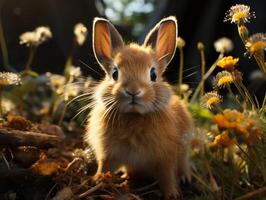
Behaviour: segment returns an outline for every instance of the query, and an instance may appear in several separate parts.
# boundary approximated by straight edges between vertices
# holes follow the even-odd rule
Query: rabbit
[[[89,143],[95,155],[97,162],[98,168],[93,180],[98,180],[101,174],[109,171],[113,173],[122,166],[126,170],[126,174],[131,177],[137,174],[144,176],[149,176],[158,180],[159,187],[164,195],[165,199],[174,199],[178,198],[177,181],[182,175],[190,179],[189,142],[190,135],[193,130],[193,124],[191,116],[183,102],[175,95],[170,86],[163,78],[163,73],[173,57],[176,49],[177,27],[177,21],[175,17],[171,16],[161,20],[147,35],[143,44],[139,45],[135,43],[125,44],[122,38],[116,29],[108,20],[101,18],[95,18],[93,24],[93,29],[92,42],[94,55],[98,63],[105,73],[105,77],[95,88],[93,94],[93,106],[88,118],[88,122],[86,126],[85,141]]]

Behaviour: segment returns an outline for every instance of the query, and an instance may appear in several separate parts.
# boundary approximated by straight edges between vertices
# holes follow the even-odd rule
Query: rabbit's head
[[[96,101],[100,101],[106,105],[106,107],[114,107],[121,112],[131,112],[143,114],[158,111],[164,108],[168,103],[172,94],[170,87],[163,79],[162,75],[174,55],[176,47],[177,27],[177,23],[175,17],[169,17],[162,20],[148,33],[143,44],[139,45],[132,43],[128,45],[125,45],[121,36],[112,24],[107,20],[100,18],[95,18],[93,25],[93,46],[94,54],[99,64],[105,72],[105,79],[100,83],[95,92]]]

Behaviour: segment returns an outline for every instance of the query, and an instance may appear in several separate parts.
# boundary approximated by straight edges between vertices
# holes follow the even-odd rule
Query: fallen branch
[[[266,197],[263,195],[266,195],[266,187],[261,187],[263,188],[260,188],[256,190],[250,192],[242,196],[235,199],[236,200],[247,200],[254,199],[258,199],[258,197],[264,197],[262,196]]]
[[[63,141],[63,138],[58,136],[35,132],[29,131],[14,130],[12,129],[0,128],[0,145],[15,146],[33,146],[43,148],[54,146],[56,146],[61,142]]]

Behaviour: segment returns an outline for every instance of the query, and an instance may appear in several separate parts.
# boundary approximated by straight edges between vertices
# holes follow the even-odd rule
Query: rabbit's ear
[[[175,17],[174,16],[170,16],[161,20],[147,35],[144,42],[144,46],[150,46],[155,50],[156,56],[158,61],[163,61],[163,66],[165,67],[169,64],[175,53],[176,47],[177,29],[177,21]]]
[[[123,39],[115,28],[108,20],[101,18],[95,18],[93,24],[93,36],[92,40],[93,44],[93,48],[94,54],[98,62],[105,72],[108,73],[109,71],[110,65],[112,61],[112,57],[114,49],[118,48],[124,45]]]

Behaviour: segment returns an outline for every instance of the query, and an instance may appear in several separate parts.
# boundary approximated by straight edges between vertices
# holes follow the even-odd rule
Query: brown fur
[[[176,181],[176,177],[184,175],[189,177],[189,161],[188,157],[189,141],[189,136],[192,131],[192,120],[184,104],[173,93],[170,87],[162,78],[162,74],[173,53],[162,62],[158,57],[158,52],[146,44],[142,46],[135,44],[131,44],[126,46],[119,45],[116,49],[111,49],[111,45],[104,47],[112,51],[112,55],[109,61],[104,60],[101,64],[105,71],[107,72],[106,77],[95,89],[94,98],[95,104],[90,114],[89,122],[87,128],[86,139],[93,149],[98,163],[98,168],[95,179],[103,172],[111,171],[113,172],[119,168],[124,167],[129,175],[140,173],[156,178],[166,198],[177,198]],[[135,97],[138,104],[133,106],[130,105],[131,98],[126,95],[124,91],[136,92],[140,91],[141,95]],[[114,81],[109,73],[113,65],[119,69],[119,76],[118,80]],[[153,83],[150,79],[150,73],[151,67],[156,68],[157,78]],[[167,28],[172,25],[167,20]],[[98,52],[95,49],[95,55],[99,56]],[[163,29],[162,33],[168,32]],[[111,62],[108,66],[105,65]]]

